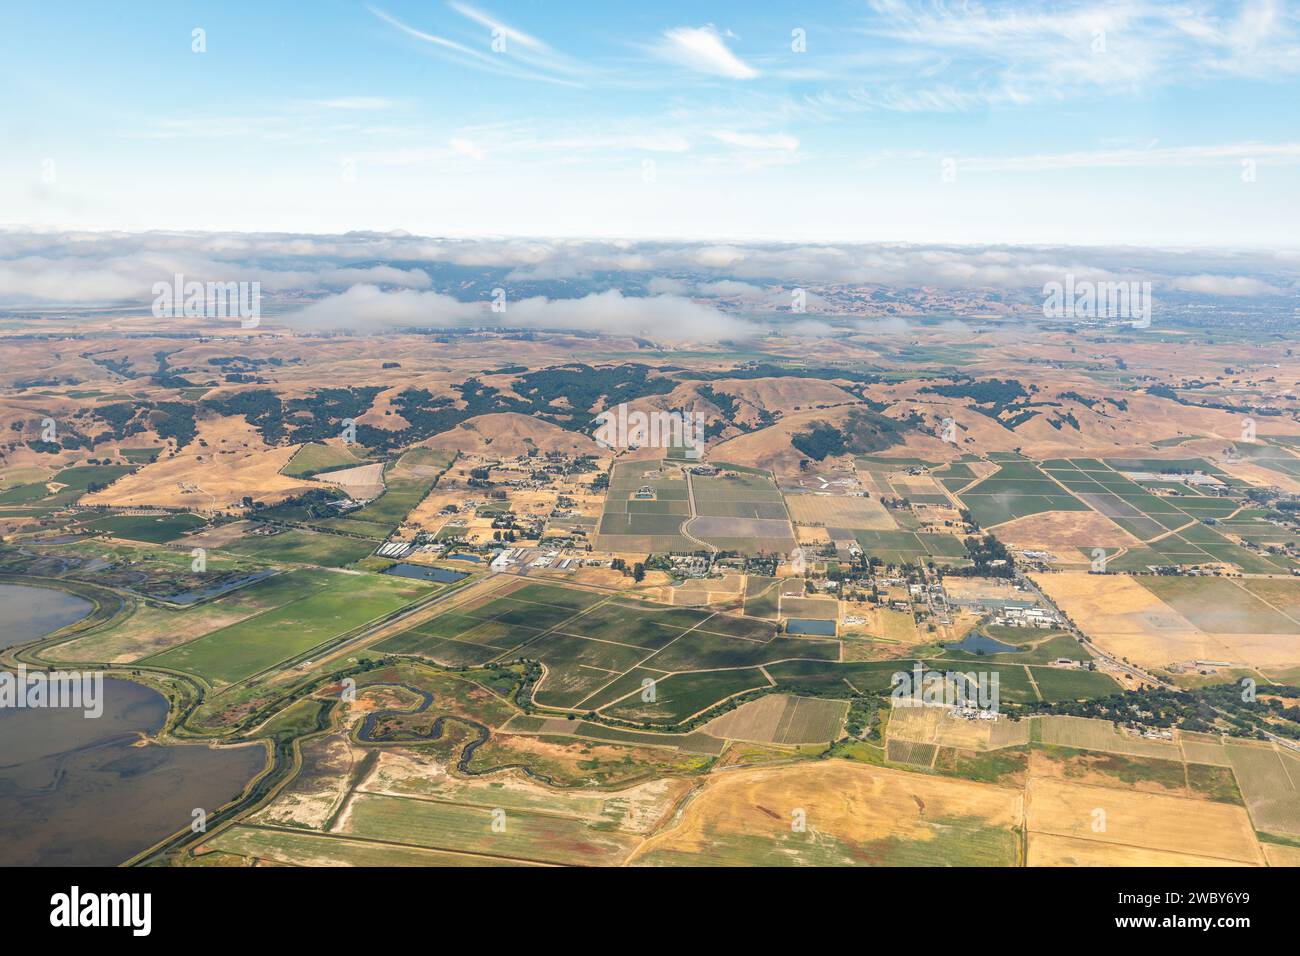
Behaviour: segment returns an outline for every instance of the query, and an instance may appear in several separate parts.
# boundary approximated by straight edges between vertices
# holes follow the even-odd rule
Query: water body
[[[806,619],[796,619],[792,618],[787,620],[786,630],[788,634],[815,636],[834,636],[836,632],[836,622],[832,620]]]
[[[461,553],[449,555],[449,559],[458,560],[477,563],[482,561],[482,558],[478,555]]]
[[[467,572],[463,572],[437,567],[433,567],[403,563],[399,563],[387,569],[382,573],[403,577],[431,581],[439,583],[453,583],[469,576]]]
[[[234,578],[203,588],[180,592],[161,599],[175,604],[188,605],[195,604],[201,600],[218,596],[267,578],[277,573],[273,568],[260,571]],[[139,594],[143,597],[151,597],[146,594]]]
[[[165,698],[153,690],[128,681],[104,679],[104,714],[98,719],[85,719],[80,711],[53,709],[0,709],[0,866],[114,866],[191,823],[193,808],[211,810],[235,797],[265,763],[265,751],[258,746],[216,750],[201,746],[139,745],[142,733],[153,734],[163,725],[168,706]]]
[[[82,619],[93,610],[93,604],[85,599],[66,592],[49,588],[5,584],[0,586],[0,649],[36,639]]]
[[[962,651],[973,654],[981,654],[1020,653],[1025,649],[996,640],[984,634],[971,631],[958,643],[945,645],[946,650]]]

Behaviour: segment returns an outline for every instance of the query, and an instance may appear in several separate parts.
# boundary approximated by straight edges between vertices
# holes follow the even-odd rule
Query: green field
[[[425,498],[436,483],[439,475],[453,460],[455,453],[416,448],[402,455],[397,461],[389,463],[384,472],[385,491],[379,498],[362,507],[335,517],[313,522],[317,526],[379,540],[386,539],[405,519],[408,514]]]
[[[166,515],[112,515],[87,522],[81,527],[87,530],[105,532],[115,537],[150,543],[163,543],[175,540],[184,534],[204,525],[206,520],[194,514],[170,514]]]
[[[346,834],[390,842],[497,857],[574,865],[614,864],[621,861],[640,841],[635,835],[607,826],[596,828],[586,821],[561,815],[510,809],[500,816],[500,829],[493,828],[493,808],[361,793],[354,798],[346,823]]]
[[[1021,517],[1051,511],[1088,511],[1088,507],[1044,474],[1032,461],[1009,461],[1001,463],[999,470],[961,493],[962,502],[981,526],[987,528]]]
[[[293,456],[281,469],[280,473],[287,476],[305,478],[327,471],[356,466],[365,463],[365,459],[357,457],[346,447],[316,443],[309,443],[301,446]]]
[[[749,575],[746,580],[744,608],[745,615],[759,618],[774,619],[779,615],[779,579]]]
[[[430,593],[433,588],[424,582],[373,574],[334,574],[329,587],[304,598],[221,629],[147,659],[150,664],[185,671],[214,682],[233,683],[257,673],[370,622],[375,621]]]
[[[930,563],[959,565],[966,563],[964,546],[958,538],[952,535],[897,531],[856,530],[852,532],[867,558],[876,558],[886,564],[896,565]]]
[[[299,529],[288,529],[273,535],[249,535],[223,546],[222,550],[277,562],[305,564],[327,567],[342,567],[353,563],[371,554],[376,548],[374,541]]]
[[[136,470],[136,465],[94,465],[90,466],[76,466],[63,469],[48,480],[48,484],[65,486],[51,492],[46,482],[34,482],[17,485],[0,492],[0,504],[27,504],[37,502],[53,505],[66,505],[74,503],[88,491],[91,485],[108,485],[119,478]]]

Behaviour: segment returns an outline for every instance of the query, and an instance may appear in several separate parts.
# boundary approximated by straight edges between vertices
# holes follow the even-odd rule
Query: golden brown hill
[[[605,456],[606,452],[590,438],[542,420],[516,413],[492,413],[471,418],[423,443],[426,447],[450,449],[472,454],[515,456],[530,453],[562,452],[572,455]]]

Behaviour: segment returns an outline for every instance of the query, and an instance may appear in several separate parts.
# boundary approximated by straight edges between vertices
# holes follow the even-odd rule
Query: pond
[[[806,619],[787,619],[786,632],[795,635],[820,636],[836,636],[836,621],[832,620]]]
[[[997,640],[986,635],[972,630],[958,643],[945,645],[946,650],[962,651],[967,653],[987,655],[1005,653],[1021,653],[1023,649]]]
[[[469,576],[468,572],[456,571],[439,567],[424,566],[407,563],[399,563],[387,569],[382,573],[408,578],[412,578],[440,583],[453,583]]]
[[[2,584],[0,588],[0,649],[36,639],[82,619],[93,610],[93,604],[88,600],[61,590],[23,585]]]

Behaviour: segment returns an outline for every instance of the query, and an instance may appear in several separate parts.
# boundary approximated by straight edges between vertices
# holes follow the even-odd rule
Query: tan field
[[[1031,778],[1027,788],[1027,825],[1031,835],[1041,833],[1096,843],[1098,859],[1106,858],[1107,848],[1118,846],[1122,857],[1132,848],[1185,854],[1227,863],[1263,864],[1264,857],[1244,808],[1210,801],[1084,785],[1046,778]]]
[[[1160,668],[1173,663],[1199,660],[1218,661],[1264,668],[1294,666],[1300,655],[1293,641],[1279,640],[1277,635],[1205,633],[1132,578],[1121,575],[1093,575],[1082,571],[1034,575],[1034,580],[1089,638],[1107,652],[1143,667]]]
[[[1034,717],[1042,743],[1051,745],[1102,752],[1180,761],[1184,756],[1177,742],[1145,738],[1129,733],[1118,731],[1110,721],[1059,715]]]
[[[1018,843],[1013,832],[1022,816],[1022,794],[1005,788],[838,761],[732,771],[710,777],[671,827],[651,837],[629,860],[635,864],[668,864],[689,860],[706,860],[715,865],[763,864],[936,865],[970,863],[1011,866],[1018,862]]]
[[[353,499],[371,499],[379,497],[385,489],[383,461],[330,472],[317,478],[322,483],[339,486]]]
[[[829,544],[831,540],[827,528],[802,525],[795,525],[795,532],[799,546],[819,546]]]
[[[478,805],[564,814],[601,824],[617,826],[622,831],[644,834],[658,826],[672,806],[690,789],[691,783],[683,778],[665,777],[616,791],[576,788],[557,791],[518,773],[510,772],[495,773],[485,780],[453,774],[439,759],[413,751],[382,751],[372,770],[356,787],[356,792],[387,796],[425,799],[464,805]],[[514,745],[533,745],[534,741],[511,738]]]
[[[1043,833],[1031,833],[1028,838],[1028,865],[1034,867],[1106,867],[1123,866],[1146,867],[1235,867],[1257,865],[1249,862],[1213,858],[1141,847],[1133,847]],[[1296,865],[1292,864],[1277,864],[1270,861],[1270,865]],[[1265,853],[1272,848],[1265,844]]]
[[[853,529],[890,530],[896,528],[896,522],[876,498],[851,497],[811,494],[799,494],[786,496],[786,503],[792,520],[797,524]]]
[[[1101,514],[1090,512],[1050,512],[1018,518],[998,525],[998,537],[1011,547],[1054,552],[1057,557],[1078,563],[1084,560],[1077,549],[1099,547],[1115,548],[1136,546],[1141,542]]]
[[[951,598],[974,601],[1001,600],[1013,600],[1024,597],[1023,592],[1018,592],[1010,582],[998,578],[949,576],[943,582],[945,591]]]
[[[1004,717],[994,721],[972,721],[951,717],[948,707],[897,705],[891,711],[888,727],[889,740],[900,739],[962,749],[984,751],[1025,745],[1029,742],[1030,722],[1026,720],[1012,721]]]
[[[1274,866],[1296,867],[1300,865],[1300,847],[1269,843],[1263,843],[1262,846],[1269,865]]]
[[[337,733],[303,744],[304,763],[312,772],[299,776],[270,803],[249,818],[255,822],[320,829],[324,828],[331,815],[341,806],[348,792],[352,770],[364,757],[365,749],[351,742],[346,734]]]

